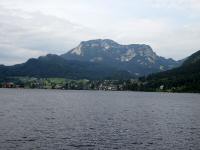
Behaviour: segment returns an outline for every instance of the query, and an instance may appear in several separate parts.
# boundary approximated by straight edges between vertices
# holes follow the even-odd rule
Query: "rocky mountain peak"
[[[131,72],[135,72],[135,70],[141,70],[136,73],[141,72],[149,72],[147,70],[166,70],[170,68],[172,68],[180,64],[173,60],[172,61],[158,56],[149,45],[143,44],[137,44],[123,45],[109,39],[95,39],[97,40],[82,41],[77,47],[62,55],[61,56],[66,59],[71,60],[75,60],[92,62],[101,63],[108,65],[121,67],[122,69],[127,68],[125,69]],[[146,68],[146,70],[145,69],[141,68]]]
[[[112,40],[108,39],[95,39],[97,40],[92,40],[83,42],[82,41],[80,45],[84,46],[85,47],[100,48],[104,50],[111,49],[109,48],[119,47],[120,45],[116,42]]]
[[[94,40],[84,41],[80,43],[84,45],[84,44],[88,46],[90,45],[91,47],[92,44],[96,44],[100,46],[108,45],[112,46],[116,45],[120,45],[118,43],[112,40],[108,39],[96,39]]]
[[[96,40],[83,41],[75,48],[70,51],[69,53],[76,55],[82,55],[82,56],[84,55],[84,51],[88,50],[86,49],[91,49],[91,48],[93,49],[104,50],[104,51],[115,47],[119,47],[120,45],[116,42],[112,40],[108,39],[94,39]]]

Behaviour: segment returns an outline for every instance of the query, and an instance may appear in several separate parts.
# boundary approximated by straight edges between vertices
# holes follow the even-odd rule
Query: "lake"
[[[65,150],[81,149],[85,150],[102,149],[158,150],[196,150],[200,149],[200,94],[185,94],[163,93],[127,92],[90,91],[44,90],[11,89],[0,89],[0,150],[13,150],[17,149],[22,150],[36,149],[47,150]]]

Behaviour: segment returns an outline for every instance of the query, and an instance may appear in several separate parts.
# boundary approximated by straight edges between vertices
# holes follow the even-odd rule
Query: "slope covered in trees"
[[[167,71],[156,74],[151,75],[149,76],[144,80],[142,81],[146,82],[145,87],[146,89],[150,90],[162,88],[169,91],[184,92],[200,92],[200,51],[197,51],[197,52],[193,54],[185,60],[185,62],[180,67]]]
[[[114,68],[96,63],[86,62],[82,62],[75,60],[66,60],[61,57],[57,55],[53,55],[49,54],[49,55],[41,57],[37,59],[30,59],[26,62],[25,63],[11,66],[8,66],[0,65],[0,78],[13,77],[34,77],[43,78],[54,77],[58,78],[79,79],[88,79],[92,80],[97,79],[104,79],[111,78],[115,79],[115,78],[119,79],[124,78],[129,78],[131,77],[129,73],[125,71],[118,70]]]

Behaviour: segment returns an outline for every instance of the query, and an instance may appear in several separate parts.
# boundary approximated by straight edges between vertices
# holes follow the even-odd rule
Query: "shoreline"
[[[177,94],[200,94],[200,92],[177,92],[161,91],[142,91],[126,90],[107,90],[91,89],[56,89],[40,88],[0,88],[0,90],[2,89],[6,90],[4,89],[8,89],[12,90],[10,89],[25,90],[42,90],[46,91],[44,90],[59,91],[93,91],[97,92],[97,91],[101,92],[99,91],[106,92],[132,92],[147,93],[162,93]]]

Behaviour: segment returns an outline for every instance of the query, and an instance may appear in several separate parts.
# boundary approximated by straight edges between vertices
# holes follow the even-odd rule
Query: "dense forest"
[[[144,77],[140,79],[143,83],[145,90],[151,90],[160,89],[168,91],[179,92],[200,92],[200,51],[198,51],[186,59],[184,63],[180,67],[167,71],[155,74],[150,75],[146,77]]]

